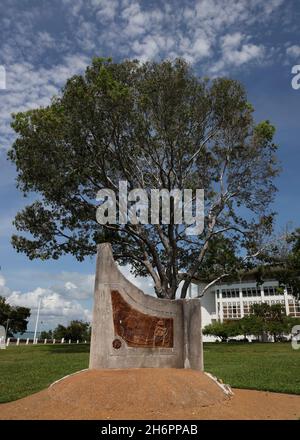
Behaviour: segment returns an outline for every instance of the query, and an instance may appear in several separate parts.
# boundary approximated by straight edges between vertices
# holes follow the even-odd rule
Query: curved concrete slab
[[[90,362],[89,369],[116,368],[138,368],[143,367],[188,368],[203,370],[201,319],[201,307],[199,299],[179,300],[171,300],[159,299],[145,294],[133,284],[127,280],[119,270],[114,260],[110,243],[102,243],[98,248],[94,297]]]

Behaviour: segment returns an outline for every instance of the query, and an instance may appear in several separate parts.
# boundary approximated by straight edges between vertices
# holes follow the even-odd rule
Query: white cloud
[[[10,289],[6,286],[6,281],[4,277],[0,273],[0,296],[2,296],[6,297],[11,293]]]
[[[154,295],[154,291],[153,282],[149,275],[149,277],[137,277],[130,272],[130,267],[131,266],[128,265],[124,266],[119,266],[119,268],[123,275],[132,283],[140,289],[145,293],[150,295]]]
[[[94,283],[95,277],[93,274],[84,274],[76,272],[70,272],[64,271],[51,278],[55,278],[51,285],[51,289],[65,297],[81,300],[92,298],[93,294]]]
[[[65,286],[66,290],[78,289],[77,288],[77,286],[71,282],[69,282],[69,281],[65,283]]]
[[[287,55],[293,58],[299,58],[300,56],[300,45],[293,45],[289,47],[288,47],[286,51]]]
[[[47,32],[38,32],[37,37],[40,47],[41,46],[45,49],[51,48],[55,46],[55,39]]]
[[[96,16],[99,21],[113,20],[115,17],[119,3],[117,0],[109,0],[111,1],[103,0],[91,0],[91,5],[95,8],[96,12]]]
[[[31,330],[34,328],[39,300],[41,299],[40,321],[43,321],[44,328],[53,328],[59,324],[67,325],[73,319],[84,320],[90,322],[92,315],[92,303],[95,277],[94,274],[84,274],[76,272],[69,272],[65,271],[57,274],[44,273],[40,274],[40,282],[46,283],[50,287],[37,287],[24,292],[8,288],[4,275],[0,275],[0,296],[6,297],[8,303],[12,305],[28,307],[31,309],[31,315],[27,330]],[[153,284],[150,278],[135,277],[130,271],[130,265],[125,266],[121,266],[120,270],[127,279],[147,294],[154,295]],[[39,272],[31,273],[31,277],[39,279]]]
[[[68,11],[71,15],[75,17],[79,15],[83,6],[84,5],[83,0],[61,0],[62,2],[66,7]]]
[[[132,48],[136,55],[142,62],[155,58],[158,54],[160,50],[160,49],[159,45],[151,35],[149,35],[144,38],[141,43],[137,41],[133,42]]]
[[[243,44],[240,49],[232,50],[224,50],[224,56],[226,57],[226,61],[233,65],[238,66],[246,63],[253,60],[257,60],[261,59],[264,53],[264,48],[262,45],[248,44]]]
[[[36,68],[33,64],[27,62],[12,64],[6,67],[7,83],[7,90],[3,92],[1,97],[0,120],[0,128],[2,135],[1,147],[5,146],[8,147],[12,140],[13,132],[10,127],[11,113],[15,113],[42,106],[49,105],[52,96],[59,93],[60,89],[68,78],[73,75],[82,72],[90,61],[89,57],[74,54],[66,57],[64,63],[51,66],[49,68],[43,67]]]
[[[244,37],[243,36],[240,32],[235,32],[237,33],[229,34],[225,35],[222,39],[222,45],[223,49],[233,49],[238,47],[241,43]]]
[[[29,292],[23,293],[16,291],[12,292],[7,298],[7,302],[12,305],[28,307],[31,309],[31,314],[30,321],[28,325],[28,329],[32,328],[36,318],[37,308],[40,299],[41,299],[40,318],[49,327],[55,326],[59,323],[66,325],[72,320],[77,319],[91,322],[91,311],[78,302],[78,301],[67,299],[56,292],[49,289],[44,289],[39,287],[34,290]]]
[[[13,133],[9,126],[11,113],[49,104],[51,97],[58,92],[68,77],[83,71],[94,55],[134,58],[139,58],[143,61],[155,59],[183,57],[193,64],[201,62],[202,72],[213,74],[227,74],[234,69],[241,69],[250,63],[266,61],[266,55],[271,49],[258,41],[252,27],[264,26],[273,19],[283,6],[283,0],[270,0],[266,2],[259,0],[196,0],[174,3],[170,1],[162,2],[150,7],[147,2],[142,3],[135,0],[87,0],[62,0],[62,8],[64,15],[64,31],[55,33],[47,28],[36,32],[36,28],[39,23],[39,8],[24,11],[11,9],[9,14],[14,16],[14,39],[10,38],[12,22],[9,16],[0,19],[0,26],[4,33],[1,46],[0,57],[4,60],[7,73],[7,90],[1,93],[0,126],[2,137],[1,147],[11,145]],[[49,51],[55,53],[56,64],[50,64],[45,68],[45,62],[49,62],[47,55]],[[287,49],[288,56],[298,56],[298,46],[294,45]],[[53,11],[49,8],[48,15],[53,17]]]
[[[54,328],[58,323],[65,324],[74,319],[84,320],[90,322],[91,320],[91,310],[88,308],[83,306],[78,300],[64,297],[62,293],[57,292],[52,289],[39,287],[27,292],[14,291],[7,286],[5,278],[0,274],[0,296],[5,296],[8,303],[13,306],[20,306],[29,307],[31,310],[31,315],[28,326],[28,331],[35,327],[34,326],[39,301],[41,298],[40,320],[44,322],[46,328]],[[71,283],[66,285],[70,288]]]
[[[121,53],[127,53],[129,57],[134,56],[140,57],[142,61],[173,56],[182,56],[192,63],[196,63],[206,58],[208,63],[210,58],[216,54],[221,47],[220,38],[231,30],[236,28],[245,30],[249,28],[248,44],[240,50],[240,60],[237,60],[237,53],[232,67],[236,68],[252,60],[256,55],[257,48],[261,52],[261,46],[251,41],[252,37],[250,30],[250,26],[271,20],[273,13],[277,11],[282,4],[281,0],[270,1],[267,6],[263,2],[256,0],[241,0],[237,2],[233,0],[198,0],[191,2],[183,2],[175,6],[170,2],[166,2],[153,10],[136,1],[122,1],[119,13],[110,16],[110,28],[101,33],[101,42],[106,41],[108,45]]]
[[[261,2],[263,6],[265,14],[268,15],[272,14],[272,13],[280,7],[284,2],[284,0],[268,0],[270,1],[265,1]]]
[[[196,38],[191,49],[191,53],[193,53],[195,57],[195,59],[200,59],[209,55],[210,55],[211,51],[210,50],[210,42],[201,37],[197,37],[199,38]]]
[[[262,45],[257,45],[248,42],[249,37],[238,32],[232,34],[228,34],[222,37],[220,43],[221,51],[221,55],[218,61],[209,68],[211,74],[225,75],[231,67],[239,67],[250,62],[261,62],[264,60],[265,52],[265,47]]]

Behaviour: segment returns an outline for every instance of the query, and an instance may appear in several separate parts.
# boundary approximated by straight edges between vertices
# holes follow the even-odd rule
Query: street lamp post
[[[8,326],[10,320],[8,317],[6,324],[5,339],[6,342],[7,340]]]

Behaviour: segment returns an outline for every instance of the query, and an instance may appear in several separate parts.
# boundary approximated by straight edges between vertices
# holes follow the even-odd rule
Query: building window
[[[245,301],[243,302],[244,316],[248,316],[252,314],[253,312],[251,310],[251,306],[254,304],[261,304],[261,301]]]
[[[237,288],[233,289],[222,289],[222,298],[239,298],[239,289]]]
[[[288,300],[289,310],[289,316],[298,317],[300,317],[300,301],[294,300],[295,299],[290,299]]]
[[[283,293],[282,289],[279,289],[275,286],[264,286],[264,296],[270,296],[279,295],[283,295]]]
[[[270,295],[269,291],[269,287],[264,287],[264,296],[269,296]]]
[[[223,318],[226,319],[232,319],[241,318],[241,314],[240,303],[238,302],[229,302],[223,304]]]
[[[261,293],[260,288],[253,287],[251,288],[242,288],[242,296],[245,297],[252,297],[261,296]]]
[[[251,308],[248,302],[243,302],[244,316],[249,316],[251,313]]]

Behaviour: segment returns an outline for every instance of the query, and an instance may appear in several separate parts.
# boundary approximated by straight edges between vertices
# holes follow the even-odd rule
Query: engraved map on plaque
[[[156,347],[169,348],[173,348],[173,318],[166,318],[148,315],[135,309],[124,300],[121,294],[114,289],[111,294],[115,334],[125,340],[128,346],[132,347],[151,348]]]

